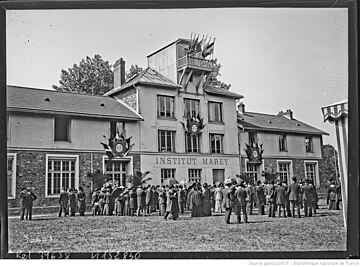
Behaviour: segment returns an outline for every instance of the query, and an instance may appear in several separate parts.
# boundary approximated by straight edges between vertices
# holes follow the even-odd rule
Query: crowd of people
[[[316,214],[318,207],[318,196],[316,188],[311,180],[298,181],[294,176],[289,186],[286,181],[274,180],[267,182],[256,181],[256,185],[242,181],[238,182],[227,178],[223,183],[216,183],[212,185],[195,183],[189,186],[177,184],[163,186],[142,184],[136,187],[132,186],[128,187],[114,185],[107,183],[100,188],[95,189],[91,196],[91,203],[89,208],[94,216],[106,215],[129,216],[149,216],[154,214],[161,216],[165,219],[171,218],[175,220],[186,211],[190,211],[191,217],[210,216],[214,213],[220,214],[225,213],[225,222],[230,224],[230,216],[234,211],[238,223],[248,222],[248,215],[254,214],[254,208],[257,208],[257,214],[272,217],[301,217],[302,208],[305,217],[310,217]],[[62,188],[59,198],[59,211],[58,216],[73,216],[77,213],[84,217],[86,209],[86,194],[81,186],[78,190],[72,188],[68,189]],[[36,198],[35,194],[29,188],[21,190],[21,221],[25,218],[31,220],[32,212],[32,203]],[[339,203],[341,199],[341,192],[339,187],[332,183],[328,190],[327,201],[330,209],[339,209]]]

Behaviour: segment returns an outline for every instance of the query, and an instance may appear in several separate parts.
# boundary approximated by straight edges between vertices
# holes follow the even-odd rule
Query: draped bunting
[[[329,122],[335,125],[338,153],[339,158],[338,158],[340,173],[340,178],[342,197],[342,203],[344,219],[344,224],[346,228],[347,215],[348,197],[348,103],[347,99],[342,101],[338,102],[322,108],[324,118],[324,122]]]

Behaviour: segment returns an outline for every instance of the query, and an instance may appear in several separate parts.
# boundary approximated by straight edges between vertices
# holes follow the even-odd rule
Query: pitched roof
[[[243,96],[235,93],[228,90],[227,90],[213,86],[209,85],[207,85],[204,89],[207,93],[211,94],[220,95],[227,97],[229,97],[239,99],[243,98]]]
[[[259,113],[249,112],[245,112],[242,117],[238,117],[238,124],[240,124],[246,129],[250,130],[265,131],[279,132],[300,133],[307,134],[326,135],[330,135],[323,131],[295,119],[290,119],[284,116],[272,115]]]
[[[86,95],[70,93],[66,93],[50,90],[32,88],[28,88],[16,86],[7,86],[7,109],[10,111],[16,111],[31,112],[53,114],[91,117],[112,119],[135,120],[142,120],[141,116],[122,102],[120,102],[110,97]]]
[[[175,88],[181,88],[181,86],[173,82],[169,79],[153,69],[149,67],[139,73],[128,80],[122,86],[118,88],[115,88],[104,94],[104,96],[109,96],[114,94],[115,93],[125,89],[136,84],[154,85],[157,86]]]

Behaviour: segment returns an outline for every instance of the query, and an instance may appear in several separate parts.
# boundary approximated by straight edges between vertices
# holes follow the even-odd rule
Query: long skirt
[[[215,203],[215,212],[217,212],[221,213],[222,211],[222,200],[216,200]]]

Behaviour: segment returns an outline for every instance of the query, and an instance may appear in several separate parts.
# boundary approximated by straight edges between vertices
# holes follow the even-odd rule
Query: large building
[[[143,71],[131,79],[125,82],[124,75],[125,62],[121,59],[115,64],[115,88],[105,94],[116,99],[120,99],[136,110],[144,120],[139,122],[137,130],[139,134],[138,146],[131,150],[133,154],[139,153],[140,157],[141,172],[151,171],[152,184],[160,184],[170,177],[180,181],[207,183],[221,182],[228,177],[234,177],[240,173],[238,139],[236,103],[242,96],[227,90],[215,88],[207,84],[207,77],[213,69],[213,61],[204,58],[201,53],[195,53],[191,55],[187,52],[191,44],[189,40],[179,39],[148,56],[148,67]]]
[[[92,96],[13,86],[8,86],[7,93],[8,198],[10,203],[19,203],[20,187],[33,187],[38,197],[37,206],[56,206],[61,187],[83,187],[88,197],[95,186],[95,178],[98,173],[102,182],[104,178],[120,185],[126,185],[129,180],[139,179],[139,173],[150,172],[151,184],[165,184],[170,177],[189,184],[196,182],[211,184],[246,174],[254,180],[264,180],[263,173],[271,169],[280,173],[281,178],[289,180],[293,176],[312,178],[319,185],[322,137],[325,133],[293,118],[286,118],[286,114],[271,115],[245,112],[243,104],[237,105],[243,96],[230,91],[209,85],[209,75],[213,70],[215,62],[208,58],[209,54],[195,49],[192,40],[178,39],[148,56],[148,67],[130,79],[125,80],[125,63],[122,58],[114,64],[114,88],[102,96]]]
[[[124,185],[126,176],[132,174],[133,162],[137,160],[130,156],[124,157],[115,161],[107,157],[100,142],[108,142],[104,137],[115,133],[115,125],[121,126],[125,128],[131,125],[137,125],[141,116],[121,102],[109,97],[64,93],[47,90],[9,86],[7,86],[7,142],[8,194],[9,202],[18,202],[20,192],[22,187],[34,187],[36,195],[38,196],[37,205],[57,205],[58,196],[62,187],[83,187],[86,193],[90,192],[92,185],[91,174],[96,172],[107,173]]]
[[[281,179],[286,181],[290,184],[292,176],[303,180],[307,178],[313,180],[318,188],[323,175],[319,170],[323,161],[321,149],[322,145],[322,135],[328,135],[328,134],[305,123],[295,119],[292,111],[280,112],[276,115],[265,114],[245,111],[245,105],[241,102],[238,109],[239,111],[238,119],[240,134],[240,147],[241,167],[242,171],[246,174],[254,181],[259,180],[264,181],[267,176],[276,175]]]

